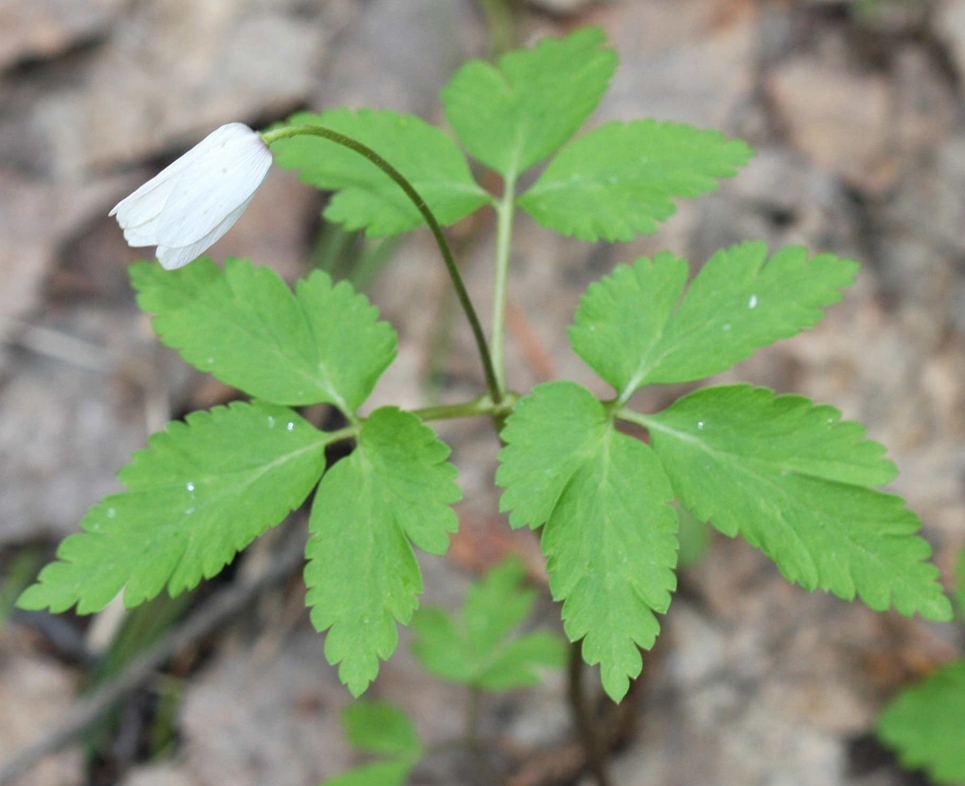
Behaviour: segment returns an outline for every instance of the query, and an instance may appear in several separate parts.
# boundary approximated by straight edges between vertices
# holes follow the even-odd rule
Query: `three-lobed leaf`
[[[604,48],[605,36],[599,28],[584,28],[563,39],[545,39],[533,48],[514,51],[502,56],[496,66],[480,60],[471,61],[460,68],[442,92],[446,118],[469,153],[481,162],[511,179],[551,155],[583,125],[598,105],[616,68],[617,58],[613,50]]]
[[[319,114],[299,113],[288,119],[290,125],[318,125],[343,134],[371,148],[405,177],[444,226],[453,223],[492,201],[490,195],[476,183],[469,169],[468,162],[453,140],[441,130],[415,116],[389,111],[336,109]],[[307,134],[275,141],[272,146],[276,162],[282,167],[297,170],[302,181],[318,188],[336,192],[323,213],[326,218],[351,230],[364,229],[370,237],[387,236],[413,229],[424,222],[422,215],[397,183],[360,153],[323,138]]]
[[[673,199],[695,197],[716,190],[719,179],[733,176],[753,155],[744,141],[728,139],[717,131],[700,129],[681,124],[651,120],[638,120],[629,122],[610,122],[576,139],[556,155],[533,186],[519,198],[518,205],[544,226],[566,235],[589,241],[631,241],[636,235],[654,233],[659,223],[671,216],[676,210]]]
[[[367,399],[379,377],[395,356],[396,335],[389,323],[378,321],[378,310],[346,282],[334,284],[328,275],[318,270],[298,283],[295,292],[269,267],[254,267],[247,260],[227,259],[223,272],[209,259],[199,260],[177,271],[167,271],[146,262],[133,265],[130,272],[141,309],[155,316],[153,326],[165,345],[178,350],[186,362],[255,397],[278,404],[299,405],[327,402],[349,414]]]
[[[796,334],[820,322],[824,308],[842,299],[840,290],[853,282],[858,264],[828,253],[810,258],[803,247],[784,247],[769,257],[764,242],[747,242],[713,254],[683,295],[689,272],[687,262],[669,252],[660,252],[651,260],[643,256],[631,266],[618,266],[611,275],[591,285],[581,301],[568,335],[576,352],[625,399],[644,384],[693,381],[726,370],[761,347]]]
[[[784,576],[810,590],[821,587],[848,601],[859,595],[870,608],[882,611],[892,605],[901,613],[945,621],[951,617],[951,607],[937,580],[938,569],[925,561],[931,554],[930,544],[915,535],[921,523],[899,497],[868,488],[889,482],[897,473],[881,445],[864,439],[865,428],[856,422],[840,421],[840,412],[829,406],[817,406],[801,396],[774,396],[771,390],[740,385],[702,389],[687,395],[657,415],[632,417],[650,428],[652,448],[660,458],[682,503],[703,521],[709,520],[723,533],[732,537],[739,534],[774,560]]]
[[[448,534],[457,530],[456,516],[450,505],[461,497],[454,466],[446,461],[450,450],[414,415],[391,407],[379,408],[363,422],[355,450],[325,473],[312,506],[305,576],[312,622],[318,631],[328,630],[324,653],[331,664],[339,663],[339,676],[353,694],[359,696],[378,673],[379,658],[387,659],[397,646],[396,621],[408,625],[422,588],[421,574],[409,541],[428,552],[441,555],[448,547]]]
[[[899,760],[904,767],[925,769],[934,783],[956,786],[965,782],[965,660],[958,660],[941,668],[921,682],[901,692],[879,717],[877,725],[877,735],[887,745],[897,751]]]
[[[660,629],[655,613],[666,613],[676,582],[676,515],[670,504],[673,494],[666,474],[651,447],[616,430],[607,409],[585,389],[568,381],[542,384],[517,404],[502,433],[507,446],[501,451],[496,483],[505,489],[500,504],[514,527],[543,527],[542,547],[547,559],[553,598],[564,600],[563,615],[566,633],[573,642],[583,638],[583,658],[590,664],[600,663],[603,686],[614,700],[620,701],[643,666],[638,647],[651,648]]]
[[[136,453],[118,475],[128,491],[106,497],[89,511],[80,524],[83,531],[64,540],[57,552],[58,560],[43,568],[36,583],[25,591],[18,602],[22,608],[64,611],[76,604],[79,614],[101,610],[123,589],[125,605],[134,606],[159,594],[165,587],[173,596],[217,574],[235,555],[268,528],[276,525],[293,509],[300,506],[324,472],[327,437],[290,409],[263,403],[236,403],[207,412],[196,412],[151,437],[148,448]]]
[[[474,583],[468,591],[461,615],[457,619],[443,608],[431,607],[420,609],[412,619],[412,629],[415,635],[413,651],[427,671],[445,679],[487,690],[506,690],[534,684],[539,680],[539,667],[560,667],[565,659],[565,649],[561,640],[545,631],[528,633],[512,638],[511,633],[530,615],[536,596],[535,591],[522,587],[526,571],[518,560],[510,559],[493,568],[483,580]]]

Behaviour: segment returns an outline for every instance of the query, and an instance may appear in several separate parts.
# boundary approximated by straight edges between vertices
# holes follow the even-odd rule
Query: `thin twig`
[[[86,370],[98,372],[109,372],[115,369],[116,361],[108,349],[69,334],[43,326],[26,323],[0,315],[0,334],[9,332],[12,336],[7,340],[37,354],[54,358]]]
[[[582,654],[582,641],[576,641],[571,644],[569,668],[569,699],[578,731],[585,753],[588,767],[597,782],[597,786],[611,786],[605,752],[597,729],[598,719],[589,707],[585,693],[583,681],[584,672]]]
[[[79,702],[61,723],[32,745],[21,749],[0,766],[0,786],[10,786],[32,769],[44,757],[60,751],[84,733],[87,728],[126,695],[150,679],[164,663],[250,606],[252,599],[266,589],[283,580],[304,560],[304,543],[300,542],[281,551],[272,564],[259,576],[247,582],[226,587],[202,604],[194,614],[180,626],[129,664],[117,678]]]

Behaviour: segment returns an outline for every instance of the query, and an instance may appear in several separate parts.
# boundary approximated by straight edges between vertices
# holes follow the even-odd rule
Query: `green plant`
[[[497,565],[482,579],[472,584],[467,593],[461,614],[454,616],[441,607],[422,607],[413,615],[412,628],[415,635],[412,651],[426,671],[444,680],[464,685],[469,690],[467,727],[462,738],[444,741],[429,750],[422,746],[411,723],[400,708],[377,702],[359,702],[346,708],[343,718],[346,735],[353,746],[364,752],[382,755],[383,760],[355,768],[327,782],[326,786],[390,786],[404,783],[409,774],[422,758],[461,742],[473,750],[479,744],[477,728],[479,698],[481,693],[523,688],[538,683],[542,669],[562,667],[566,659],[566,647],[559,637],[544,631],[532,631],[516,635],[512,633],[530,616],[537,592],[523,586],[524,569],[520,561],[510,558]]]
[[[119,475],[127,490],[95,505],[19,602],[24,608],[96,612],[120,592],[130,607],[166,591],[175,595],[216,574],[243,548],[314,493],[305,574],[313,624],[327,635],[324,652],[354,696],[363,693],[398,644],[397,625],[412,622],[423,582],[412,546],[441,555],[458,523],[451,505],[461,497],[449,451],[426,423],[444,418],[489,416],[503,441],[497,478],[511,526],[540,529],[553,598],[561,602],[566,634],[589,664],[599,664],[605,692],[619,702],[642,667],[640,648],[652,647],[676,586],[677,516],[673,501],[730,537],[740,534],[774,561],[788,580],[850,600],[860,597],[872,608],[944,621],[952,615],[915,515],[898,497],[875,489],[895,478],[896,469],[858,423],[842,421],[835,408],[745,385],[702,388],[653,415],[630,408],[632,394],[648,384],[693,382],[728,369],[760,348],[815,325],[857,274],[856,262],[791,246],[771,252],[758,241],[716,252],[692,279],[689,263],[668,251],[617,268],[585,293],[568,334],[577,354],[615,390],[605,401],[573,382],[550,382],[522,395],[509,387],[504,362],[506,301],[515,215],[521,209],[548,229],[589,241],[629,241],[674,213],[674,200],[711,192],[752,157],[747,145],[710,130],[651,120],[607,123],[572,139],[600,102],[618,61],[599,30],[587,29],[503,56],[496,65],[476,60],[462,66],[442,92],[447,120],[466,153],[503,178],[500,195],[480,187],[461,148],[446,132],[410,115],[371,110],[301,113],[260,135],[279,163],[332,195],[325,218],[377,238],[429,225],[474,334],[488,389],[473,401],[410,411],[387,406],[366,414],[361,408],[396,352],[396,333],[352,287],[317,270],[291,291],[272,270],[229,258],[222,269],[206,258],[170,272],[146,261],[131,267],[131,279],[159,337],[187,361],[255,399],[192,414],[156,435]],[[117,212],[130,239],[168,249],[171,266],[202,250],[238,217],[263,175],[264,153],[249,135],[235,128],[246,159],[194,158],[162,173]],[[441,228],[481,209],[494,209],[498,228],[493,309],[487,340]],[[415,622],[427,668],[483,689],[501,684],[453,639],[456,622],[424,611]],[[321,432],[292,408],[321,402],[339,409],[348,424],[338,431]],[[341,441],[355,442],[351,454],[326,469],[326,447]],[[253,160],[251,173],[234,173],[235,190],[225,188],[218,171],[242,166]],[[621,420],[646,428],[650,444],[618,431]],[[534,182],[524,189],[522,175],[545,163]]]
[[[925,769],[934,783],[949,786],[960,786],[965,783],[965,657],[946,664],[918,683],[904,689],[892,700],[879,717],[876,731],[880,740],[896,751],[902,764],[907,767]],[[959,622],[965,625],[965,549],[959,556],[957,575],[957,601]]]

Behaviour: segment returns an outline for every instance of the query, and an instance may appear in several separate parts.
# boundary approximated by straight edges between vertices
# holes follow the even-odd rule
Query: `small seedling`
[[[896,751],[902,764],[909,768],[925,770],[933,782],[942,786],[960,786],[965,783],[965,657],[944,665],[922,681],[901,691],[884,710],[878,720],[877,733],[880,740]],[[959,622],[965,625],[965,549],[960,553],[957,574],[957,609]]]

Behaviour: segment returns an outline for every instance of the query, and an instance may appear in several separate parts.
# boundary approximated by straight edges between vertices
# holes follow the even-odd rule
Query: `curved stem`
[[[402,189],[419,211],[435,238],[462,307],[469,321],[482,362],[490,395],[497,404],[502,401],[502,391],[498,383],[492,360],[480,322],[457,267],[450,248],[440,225],[422,197],[402,174],[371,148],[338,132],[320,126],[296,125],[261,133],[263,141],[269,146],[278,140],[303,135],[317,136],[348,148],[362,155],[385,173]]]
[[[498,225],[492,324],[492,358],[495,370],[496,383],[501,393],[505,393],[505,363],[504,359],[506,306],[508,290],[508,274],[515,207],[515,191],[516,179],[515,174],[509,173],[506,177],[503,197],[497,208]]]

